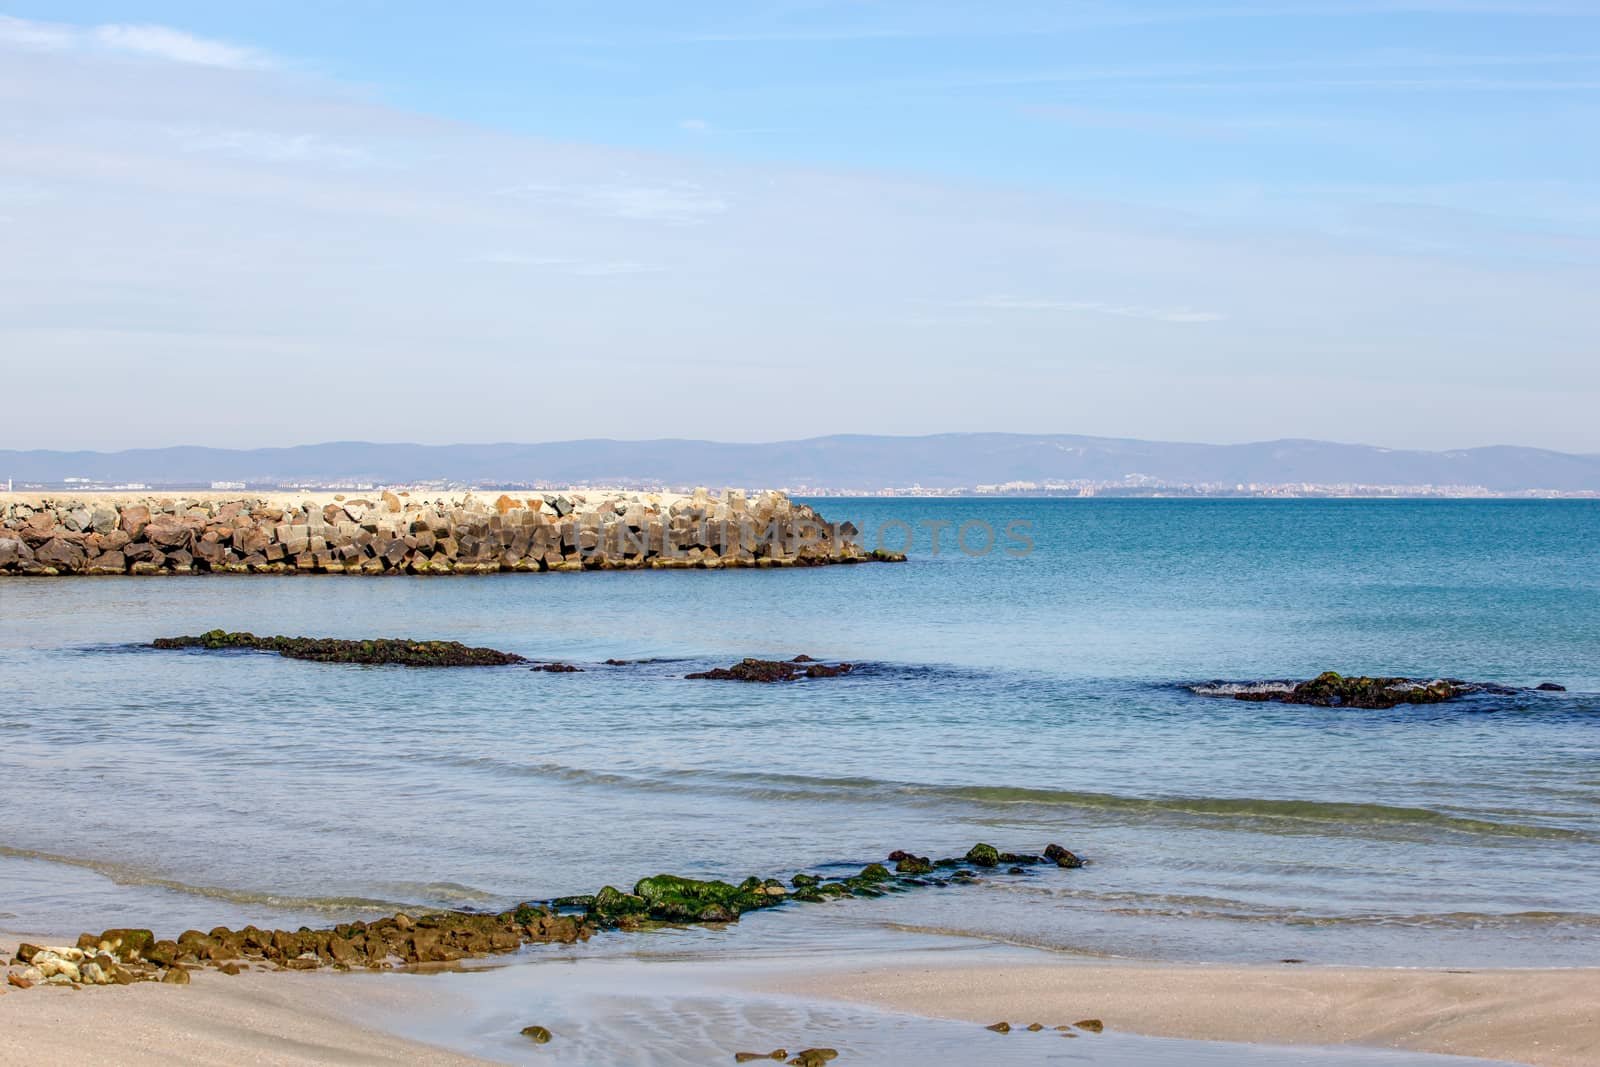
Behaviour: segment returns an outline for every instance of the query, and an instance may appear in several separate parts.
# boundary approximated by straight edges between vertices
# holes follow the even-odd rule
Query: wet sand
[[[489,1062],[387,1034],[351,1020],[372,1017],[375,1011],[402,1011],[409,993],[397,986],[386,990],[376,983],[347,981],[340,975],[247,973],[232,977],[215,972],[196,972],[188,986],[141,983],[125,987],[37,987],[26,991],[0,986],[0,1033],[10,1051],[36,1050],[42,1062],[112,1062],[130,1067],[168,1067],[175,1064],[247,1063],[269,1067],[427,1063],[450,1067],[468,1067]],[[0,1062],[8,1062],[8,1052],[0,1051]]]
[[[232,977],[213,970],[196,970],[187,986],[154,983],[86,988],[39,986],[23,991],[0,982],[1,1063],[18,1050],[35,1050],[23,1058],[36,1060],[106,1062],[137,1067],[183,1064],[249,1063],[270,1067],[426,1062],[451,1067],[467,1067],[488,1062],[390,1035],[352,1021],[386,1011],[404,1011],[409,991],[376,983],[343,981],[341,975],[248,972]],[[10,964],[19,940],[60,945],[62,938],[22,938],[0,934],[0,959]],[[0,967],[0,973],[21,973],[21,966]]]
[[[1278,966],[1258,967],[1062,962],[941,965],[923,960],[911,966],[813,974],[773,984],[774,991],[831,998],[917,1014],[989,1024],[1003,1019],[1018,1027],[1036,1021],[1051,1025],[1098,1017],[1109,1030],[1188,1039],[1293,1045],[1355,1045],[1486,1058],[1551,1067],[1589,1067],[1600,1062],[1600,969],[1504,970],[1453,970]]]
[[[579,970],[515,965],[478,974],[400,980],[359,975],[196,972],[186,988],[144,982],[128,987],[3,989],[0,993],[0,1028],[12,1048],[47,1048],[62,1059],[113,1054],[120,1064],[249,1062],[266,1065],[416,1063],[463,1065],[492,1062],[386,1032],[388,1023],[431,1041],[501,1057],[524,1052],[510,1025],[463,1019],[456,1027],[397,1022],[464,1013],[466,999],[518,1004],[517,1017],[543,1002],[553,1012],[549,981],[576,988],[587,985],[643,1007],[662,991],[712,977],[700,996],[717,1002],[716,985],[733,996],[754,994],[986,1025],[1004,1019],[1019,1029],[1036,1020],[1049,1027],[1095,1017],[1113,1034],[1272,1045],[1353,1046],[1456,1055],[1553,1067],[1600,1064],[1600,969],[1466,971],[1278,966],[1246,967],[1060,960],[994,946],[983,961],[918,951],[859,963],[701,961],[676,975],[615,960]],[[626,973],[647,975],[643,986],[615,981]],[[7,960],[14,952],[15,938],[0,939]],[[1035,1035],[1006,1035],[1024,1043]]]

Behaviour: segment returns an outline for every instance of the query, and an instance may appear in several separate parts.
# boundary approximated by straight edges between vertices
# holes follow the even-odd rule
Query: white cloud
[[[240,70],[270,68],[276,65],[271,56],[258,50],[201,37],[168,27],[155,25],[106,24],[89,27],[0,16],[0,46],[46,51],[108,51],[185,64]]]
[[[234,69],[255,69],[273,66],[269,58],[256,50],[195,36],[178,30],[156,25],[130,25],[110,24],[94,27],[93,38],[99,45],[114,51],[126,52],[183,63]]]
[[[1277,437],[1291,408],[1294,433],[1434,445],[1497,437],[1592,450],[1600,380],[1590,325],[1600,266],[1546,254],[1425,257],[1395,246],[1393,220],[1374,217],[1335,233],[1307,217],[1352,203],[1422,200],[1481,208],[1527,207],[1556,238],[1590,230],[1597,200],[1589,183],[1400,191],[1372,188],[1306,192],[1293,204],[1246,198],[1210,215],[1142,207],[1124,197],[1082,201],[1062,189],[895,177],[815,166],[756,165],[529,137],[386,107],[356,88],[113,50],[90,38],[1,23],[0,64],[8,105],[0,130],[1,344],[14,392],[38,399],[4,419],[0,441],[46,448],[174,444],[168,422],[118,419],[132,406],[183,409],[186,440],[255,445],[328,436],[315,414],[229,401],[258,389],[264,367],[361,383],[363,403],[339,409],[340,435],[447,440],[682,435],[686,414],[712,412],[718,438],[770,439],[832,432],[1035,426],[1152,437]],[[1426,396],[1404,422],[1294,405],[1307,383],[1335,369],[1340,397],[1378,390]],[[773,404],[773,377],[798,373],[855,382],[802,405]],[[603,404],[539,403],[577,372],[610,367]],[[493,382],[501,404],[437,404],[438,383],[458,373]],[[205,375],[129,374],[177,360],[208,367]],[[1183,187],[1205,207],[1207,186]]]
[[[77,39],[76,30],[65,25],[32,21],[0,15],[0,45],[39,50],[63,50],[73,47]]]
[[[693,133],[702,134],[710,132],[712,127],[710,122],[702,118],[685,118],[678,121],[678,125],[681,129]]]
[[[310,163],[349,167],[369,165],[377,160],[369,149],[313,134],[289,133],[251,129],[205,130],[181,129],[172,132],[186,151],[218,154],[240,159],[276,163]]]
[[[654,273],[664,271],[663,267],[629,260],[605,261],[592,261],[561,257],[532,255],[513,252],[492,252],[472,257],[468,262],[516,266],[541,267],[576,276],[599,277]]]
[[[994,296],[976,300],[959,302],[956,306],[991,310],[1056,311],[1097,314],[1117,317],[1186,324],[1218,322],[1228,319],[1225,314],[1186,307],[1153,307],[1089,301],[1067,301]]]
[[[694,225],[725,213],[729,205],[725,200],[694,183],[675,182],[655,185],[620,184],[571,185],[534,183],[503,190],[506,194],[536,201],[572,208],[587,214],[676,225]]]

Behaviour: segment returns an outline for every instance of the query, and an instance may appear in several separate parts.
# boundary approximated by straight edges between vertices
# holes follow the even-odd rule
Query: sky
[[[430,443],[667,437],[770,441],[837,433],[1030,432],[1221,442],[1310,437],[1428,449],[1508,444],[1600,451],[1600,0],[1103,0],[1096,2],[378,3],[0,2],[0,448],[256,447],[357,439]]]

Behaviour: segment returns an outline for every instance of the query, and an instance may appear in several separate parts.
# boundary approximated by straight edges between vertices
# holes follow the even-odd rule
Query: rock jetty
[[[775,567],[904,560],[903,554],[863,550],[853,524],[827,522],[812,508],[773,491],[750,497],[733,489],[716,496],[701,488],[690,495],[600,492],[420,497],[397,492],[315,498],[202,496],[120,499],[105,494],[80,498],[0,498],[0,575],[187,575],[207,573],[263,574],[470,575],[501,572]]]
[[[1076,855],[1053,843],[1040,855],[1003,853],[981,842],[963,857],[928,861],[899,850],[889,856],[897,871],[873,862],[854,874],[833,878],[797,873],[787,885],[774,878],[750,877],[737,884],[662,874],[640,879],[628,893],[608,885],[595,894],[527,902],[505,912],[431,911],[339,924],[329,929],[265,930],[252,926],[185,931],[175,939],[158,939],[150,929],[120,928],[83,934],[70,946],[19,945],[7,982],[22,990],[37,985],[123,985],[146,981],[187,984],[192,970],[208,967],[233,975],[250,966],[269,970],[382,969],[444,963],[515,951],[527,944],[570,944],[587,940],[600,930],[641,930],[667,925],[737,922],[743,913],[792,903],[816,903],[851,897],[875,898],[920,887],[958,885],[978,878],[970,867],[986,868],[990,874],[1024,875],[1026,866],[1073,868],[1084,865]]]

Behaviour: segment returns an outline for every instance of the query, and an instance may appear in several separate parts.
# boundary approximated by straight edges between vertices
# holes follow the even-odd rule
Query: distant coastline
[[[852,489],[784,486],[775,490],[793,498],[842,499],[1055,500],[1059,499],[1310,500],[1600,500],[1600,490],[1493,490],[1479,486],[1271,484],[1229,488],[1180,484],[1131,485],[1119,483],[1094,483],[1078,486],[961,486],[932,488],[916,485]],[[466,483],[446,481],[400,484],[334,481],[308,483],[194,482],[105,484],[86,480],[0,485],[0,498],[34,499],[94,495],[156,495],[211,496],[228,493],[255,496],[279,496],[398,492],[418,494],[495,496],[501,494],[650,494],[669,497],[692,495],[691,487],[640,483],[596,485],[535,482]],[[763,489],[736,488],[754,497]]]
[[[0,451],[0,487],[26,491],[308,491],[369,492],[385,488],[418,492],[559,491],[578,486],[617,491],[686,492],[700,485],[779,488],[794,496],[1042,496],[1600,498],[1600,456],[1505,445],[1433,452],[1295,439],[1227,445],[1048,434],[960,433],[923,436],[838,435],[760,444],[687,440],[582,440],[557,442],[426,445],[402,443],[337,442],[259,449],[177,447],[120,451]]]

